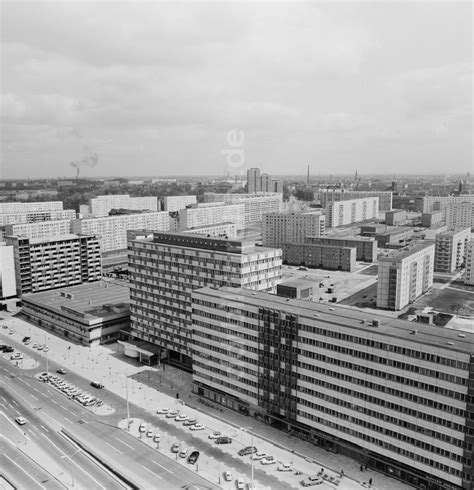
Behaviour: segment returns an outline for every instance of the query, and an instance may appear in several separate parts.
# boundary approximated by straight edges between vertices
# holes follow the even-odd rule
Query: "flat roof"
[[[225,287],[218,289],[207,287],[195,290],[191,293],[206,293],[216,297],[221,302],[226,300],[238,302],[243,300],[252,306],[273,309],[279,309],[286,313],[303,316],[330,324],[344,326],[371,333],[378,333],[411,341],[430,344],[451,350],[455,350],[470,354],[474,353],[474,333],[418,323],[380,315],[371,311],[364,312],[351,308],[330,304],[287,298],[268,293],[239,288]],[[379,320],[379,326],[372,326],[372,320]]]
[[[118,284],[108,281],[98,281],[89,283],[36,293],[25,294],[22,298],[24,302],[32,303],[41,307],[58,311],[62,314],[69,313],[83,318],[89,320],[107,317],[129,315],[130,292],[128,283]]]
[[[87,235],[69,234],[66,234],[62,235],[58,235],[49,237],[35,238],[29,240],[30,244],[35,244],[51,242],[60,241],[72,240],[76,240],[82,237],[94,236],[96,235]]]
[[[419,240],[414,242],[400,250],[390,252],[385,255],[378,258],[378,260],[391,261],[398,261],[410,256],[415,253],[419,252],[427,248],[435,246],[435,240]]]
[[[278,286],[297,287],[307,288],[308,287],[314,287],[314,282],[302,279],[291,279],[293,280],[283,281],[277,285],[278,289]]]

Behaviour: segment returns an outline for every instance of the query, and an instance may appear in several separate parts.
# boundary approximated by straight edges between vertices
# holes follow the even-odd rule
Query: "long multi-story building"
[[[376,240],[371,237],[344,237],[332,236],[318,237],[308,236],[305,241],[309,243],[324,245],[346,247],[354,247],[356,250],[356,260],[367,262],[374,262],[377,258],[377,251],[378,249]]]
[[[296,213],[286,214],[288,213],[272,213],[263,215],[262,228],[262,242],[263,246],[272,247],[280,247],[282,243],[304,243],[307,236],[319,236],[324,234],[325,230],[325,216],[319,211]]]
[[[203,235],[210,237],[222,237],[230,239],[234,239],[237,238],[237,228],[235,223],[222,223],[220,224],[212,225],[182,230],[182,233],[196,234]]]
[[[107,217],[112,209],[122,209],[148,211],[158,211],[158,198],[155,196],[131,197],[127,194],[122,195],[102,195],[90,199],[88,205],[89,209],[88,211],[90,215],[97,217]]]
[[[11,224],[31,223],[41,221],[64,220],[71,220],[76,218],[76,212],[73,210],[50,210],[48,211],[37,211],[17,212],[0,214],[0,226]]]
[[[408,227],[397,226],[395,227],[391,227],[381,232],[375,234],[375,238],[377,242],[378,247],[384,248],[385,247],[389,248],[394,245],[398,245],[403,246],[407,244],[407,242],[411,240],[414,234],[414,228]]]
[[[244,204],[244,209],[245,223],[256,223],[262,221],[264,214],[279,212],[281,211],[283,200],[282,193],[271,193],[247,194],[228,194],[204,193],[204,200],[206,203],[215,202],[223,202],[227,204]]]
[[[367,198],[348,200],[336,201],[327,203],[325,210],[326,218],[326,225],[329,227],[337,227],[366,221],[376,219],[378,216],[378,197],[367,197]]]
[[[325,269],[330,270],[339,270],[353,272],[356,268],[356,248],[337,245],[325,245],[310,243],[281,243],[283,262],[290,265],[295,265]]]
[[[472,208],[474,208],[474,194],[465,194],[467,195],[453,196],[426,196],[417,198],[416,204],[417,210],[423,213],[427,213],[435,211],[441,211],[444,220],[446,219],[448,206],[455,204],[470,203],[471,205],[471,220],[470,226],[474,228],[474,212]],[[460,208],[463,210],[466,208]],[[465,211],[461,211],[462,214]]]
[[[182,195],[178,196],[167,196],[163,197],[163,210],[169,212],[178,211],[185,208],[190,205],[195,205],[197,202],[197,197],[194,195]]]
[[[219,287],[225,285],[272,292],[276,292],[276,286],[281,280],[281,250],[257,247],[251,242],[213,238],[200,235],[177,233],[155,233],[153,239],[130,239],[129,244],[129,276],[131,292],[131,327],[133,337],[157,344],[168,351],[170,361],[187,367],[191,366],[192,347],[191,342],[192,327],[191,322],[191,290],[204,286]]]
[[[466,247],[471,238],[471,226],[463,228],[459,228],[442,233],[436,235],[435,242],[435,256],[434,271],[441,272],[451,273],[464,264],[465,260]]]
[[[31,239],[40,239],[55,236],[67,235],[71,233],[71,226],[72,220],[68,219],[63,220],[44,221],[39,221],[28,223],[9,224],[1,227],[1,232],[2,236],[19,236]]]
[[[303,434],[321,448],[351,456],[364,465],[420,488],[435,490],[448,489],[472,489],[474,474],[472,463],[474,436],[472,432],[473,406],[474,334],[420,324],[359,311],[351,308],[329,305],[232,288],[204,288],[192,292],[192,308],[194,359],[193,390],[200,396],[237,411],[266,417],[276,425]]]
[[[16,296],[17,292],[14,253],[14,247],[11,245],[7,245],[4,243],[0,243],[0,298],[2,300]]]
[[[473,226],[473,214],[474,202],[459,202],[455,203],[447,204],[445,210],[445,221],[448,229],[463,227],[469,227]]]
[[[63,201],[49,201],[47,202],[16,202],[0,203],[0,214],[30,213],[40,212],[55,211],[63,210]]]
[[[392,310],[400,310],[426,292],[433,286],[433,279],[435,247],[434,242],[428,242],[419,241],[401,250],[391,252],[378,258],[377,307]]]
[[[226,223],[234,223],[239,230],[245,227],[245,210],[243,204],[229,204],[216,202],[216,203],[199,204],[199,205],[179,210],[176,216],[176,230],[181,231],[192,228],[196,228]]]
[[[107,252],[127,249],[127,230],[142,229],[161,231],[165,231],[169,230],[170,224],[169,212],[146,212],[144,213],[128,214],[95,218],[88,218],[73,220],[71,223],[71,232],[77,234],[88,234],[100,236],[101,252]]]
[[[379,197],[378,206],[378,211],[388,211],[392,210],[392,198],[393,194],[392,191],[360,191],[340,189],[319,189],[316,196],[323,208],[326,208],[329,203],[347,200],[351,200],[372,197]]]
[[[71,234],[55,237],[36,239],[14,236],[6,236],[6,244],[14,247],[14,252],[17,292],[19,296],[27,293],[33,293],[61,287],[100,280],[102,274],[99,241],[96,236],[80,236]]]
[[[468,244],[466,248],[466,265],[465,278],[464,282],[468,285],[474,285],[474,238]]]

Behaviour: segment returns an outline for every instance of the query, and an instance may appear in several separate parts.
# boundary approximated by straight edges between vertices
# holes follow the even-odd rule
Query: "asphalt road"
[[[341,301],[339,303],[344,305],[355,306],[360,306],[365,303],[370,303],[372,299],[376,299],[377,287],[377,283],[375,283],[355,293]]]
[[[82,441],[105,461],[126,474],[128,478],[142,488],[184,488],[190,485],[199,485],[199,488],[219,488],[208,482],[193,471],[187,469],[117,427],[117,420],[120,420],[125,404],[123,400],[104,390],[100,390],[101,398],[121,409],[116,413],[107,417],[97,416],[68,398],[48,384],[38,380],[34,375],[45,370],[44,362],[35,370],[21,370],[8,360],[10,356],[4,355],[0,361],[0,379],[4,380],[4,389],[0,401],[5,403],[5,408],[12,419],[19,414],[27,418],[26,430],[46,454],[51,454],[52,448],[43,439],[53,441],[55,460],[69,460],[68,468],[77,465],[77,477],[74,473],[75,485],[81,488],[91,489],[100,488],[120,488],[108,473],[89,468],[84,471],[80,468],[88,463],[79,459],[81,453],[75,454],[72,466],[70,457],[77,449],[57,433],[63,428],[73,435],[76,440]],[[90,381],[71,373],[65,376],[77,386],[91,392]],[[19,349],[41,360],[41,354],[33,353],[25,347]],[[49,362],[51,372],[59,366]],[[15,347],[20,347],[13,341],[5,341]],[[104,477],[109,479],[106,483]]]

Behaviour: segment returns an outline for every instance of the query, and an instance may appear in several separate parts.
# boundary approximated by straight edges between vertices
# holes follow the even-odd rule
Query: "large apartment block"
[[[185,208],[189,205],[194,205],[197,203],[197,199],[195,195],[182,195],[178,196],[167,196],[163,197],[163,210],[169,212],[178,211]]]
[[[39,221],[28,223],[9,224],[1,227],[1,232],[2,236],[20,236],[31,239],[37,239],[48,238],[54,236],[67,235],[71,233],[71,219],[58,220],[46,221]]]
[[[71,234],[62,236],[38,239],[31,239],[16,236],[6,237],[6,244],[13,246],[14,251],[17,291],[18,295],[38,292],[61,287],[100,280],[102,276],[100,247],[98,238],[94,236],[80,236]]]
[[[334,246],[347,247],[354,247],[356,250],[356,260],[367,262],[374,262],[377,258],[377,251],[378,249],[376,240],[371,237],[346,237],[330,236],[320,237],[308,236],[306,239],[306,243]]]
[[[474,202],[458,202],[446,205],[445,212],[446,213],[445,220],[448,229],[452,229],[462,227],[469,227],[473,226],[473,214]]]
[[[435,244],[435,258],[434,271],[441,272],[451,273],[464,264],[465,260],[466,247],[471,238],[471,229],[470,226],[466,228],[459,228],[436,235]]]
[[[244,209],[245,223],[256,223],[262,221],[264,215],[270,213],[280,213],[283,201],[283,197],[281,193],[269,192],[264,193],[250,194],[228,194],[204,193],[204,200],[206,203],[217,202],[223,202],[227,204],[244,204]]]
[[[38,211],[16,212],[0,214],[0,226],[11,224],[31,223],[41,221],[64,220],[71,220],[76,218],[76,212],[73,210],[50,210],[48,211]]]
[[[467,244],[466,250],[466,264],[465,279],[464,278],[465,284],[474,285],[474,239]]]
[[[49,201],[47,202],[16,202],[0,203],[0,214],[31,213],[39,212],[56,211],[63,210],[63,201]]]
[[[101,252],[107,252],[127,249],[127,230],[144,229],[160,231],[165,231],[169,230],[170,224],[169,212],[146,212],[144,213],[128,214],[95,218],[88,218],[73,220],[71,223],[71,232],[78,234],[88,234],[100,236]]]
[[[156,196],[135,197],[131,197],[127,194],[122,195],[104,195],[98,196],[89,200],[89,214],[96,217],[103,217],[108,216],[110,211],[114,209],[140,210],[145,211],[158,211],[158,200]]]
[[[319,236],[324,234],[325,230],[325,216],[318,210],[313,212],[299,213],[272,213],[263,215],[262,228],[262,242],[263,246],[272,247],[280,247],[282,243],[304,243],[307,236]]]
[[[329,227],[338,227],[375,219],[378,217],[378,197],[370,197],[366,198],[349,200],[336,201],[328,203],[325,208],[326,220],[326,225]]]
[[[358,199],[372,197],[379,197],[378,206],[378,211],[388,211],[392,210],[392,198],[393,194],[392,191],[360,191],[340,189],[319,189],[317,192],[317,198],[320,202],[320,204],[324,209],[329,204],[333,202]]]
[[[245,224],[244,204],[228,204],[216,202],[217,203],[202,204],[177,211],[177,230],[183,230],[225,223],[234,223],[238,229],[242,229]]]
[[[203,288],[192,292],[194,362],[193,389],[199,395],[237,411],[265,416],[275,425],[302,433],[315,444],[329,451],[342,453],[357,459],[361,463],[419,488],[433,489],[472,489],[473,473],[472,395],[474,334],[413,323],[350,309],[244,290]]]
[[[356,270],[356,251],[355,247],[346,247],[338,245],[325,245],[310,243],[284,243],[281,245],[283,253],[283,262],[290,265],[294,265],[318,268],[330,270],[338,270],[352,272]]]
[[[435,243],[428,242],[418,242],[403,249],[391,252],[378,258],[377,307],[392,310],[400,310],[431,288],[433,284],[433,279],[435,248]]]
[[[281,279],[281,250],[256,247],[249,242],[181,233],[154,233],[153,239],[130,239],[129,244],[129,271],[131,302],[131,325],[133,337],[157,344],[168,351],[171,362],[180,363],[186,366],[191,366],[192,347],[191,342],[191,290],[206,286],[216,287],[229,286],[274,292]]]
[[[13,297],[17,295],[16,279],[14,253],[14,247],[11,245],[7,245],[4,243],[0,243],[0,298],[1,300]]]
[[[471,203],[471,208],[474,207],[474,194],[465,194],[467,195],[453,196],[426,196],[418,198],[416,204],[417,210],[423,213],[427,213],[435,211],[441,211],[444,220],[446,217],[448,206],[455,204],[467,203]],[[470,226],[474,228],[474,212],[471,211],[471,218],[472,220]]]
[[[283,193],[283,183],[282,179],[273,178],[273,177],[267,174],[261,174],[259,168],[250,168],[247,172],[247,189],[249,194],[254,194],[264,192],[276,192]]]

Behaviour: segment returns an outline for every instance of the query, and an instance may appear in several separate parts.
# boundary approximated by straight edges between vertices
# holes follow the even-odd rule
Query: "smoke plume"
[[[78,161],[74,161],[70,163],[70,167],[71,166],[76,169],[76,178],[78,180],[81,168],[86,167],[92,168],[96,166],[98,162],[99,158],[98,154],[90,151],[87,147],[84,147],[84,155],[82,159]]]

